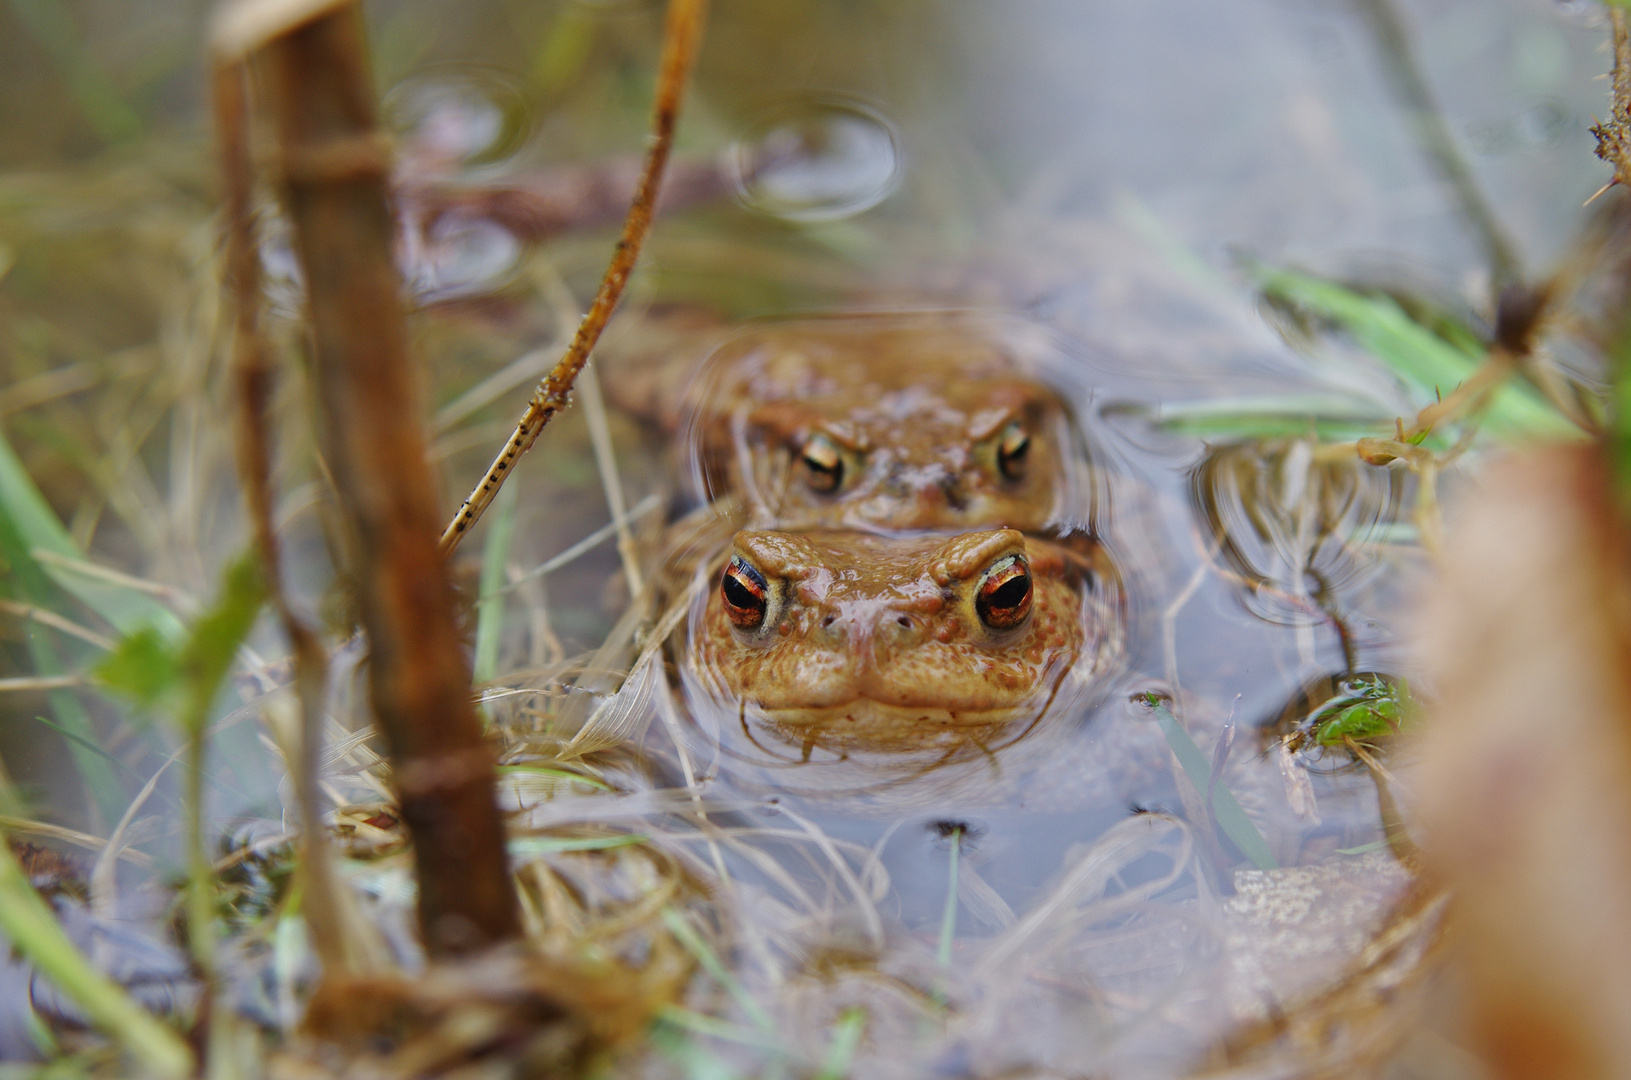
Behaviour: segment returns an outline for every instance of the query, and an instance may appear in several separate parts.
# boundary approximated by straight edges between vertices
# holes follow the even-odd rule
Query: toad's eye
[[[762,574],[739,556],[733,556],[726,568],[721,583],[721,594],[726,614],[734,625],[744,629],[754,629],[763,622],[767,607],[767,583]]]
[[[1004,429],[997,451],[998,468],[1002,476],[1011,481],[1020,479],[1024,476],[1028,454],[1031,444],[1031,438],[1024,426],[1017,421],[1012,421]]]
[[[841,451],[832,439],[818,432],[806,439],[801,452],[801,462],[805,472],[806,481],[813,490],[822,493],[836,492],[843,484],[844,462]]]
[[[975,602],[977,612],[985,624],[996,629],[1010,629],[1024,621],[1031,611],[1033,596],[1032,581],[1027,561],[1021,555],[1011,555],[998,560],[986,573],[979,586]]]

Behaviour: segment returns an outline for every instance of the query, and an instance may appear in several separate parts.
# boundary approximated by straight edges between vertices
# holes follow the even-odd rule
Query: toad
[[[734,494],[742,501],[746,525],[762,529],[846,528],[870,531],[949,530],[1002,526],[1027,532],[1066,531],[1085,523],[1089,481],[1084,449],[1065,402],[996,340],[953,319],[868,317],[750,328],[719,347],[682,390],[668,369],[660,385],[624,378],[614,393],[626,407],[660,418],[689,454],[689,474],[703,502]]]
[[[1008,528],[952,536],[892,537],[844,532],[739,532],[702,610],[693,619],[689,666],[693,684],[787,742],[835,750],[946,747],[985,740],[1038,720],[1070,674],[1084,681],[1100,663],[1115,620],[1103,617],[1103,576],[1089,556]]]

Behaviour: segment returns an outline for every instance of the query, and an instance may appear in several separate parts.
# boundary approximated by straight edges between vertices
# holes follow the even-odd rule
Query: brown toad
[[[1008,527],[1028,532],[1063,531],[1084,524],[1090,499],[1087,459],[1065,401],[993,332],[954,316],[870,316],[758,326],[739,332],[719,347],[682,389],[671,367],[651,380],[619,379],[613,392],[625,406],[662,419],[689,457],[689,475],[701,499],[712,502],[730,494],[740,498],[749,527],[793,530],[839,528],[880,531]]]
[[[693,684],[788,742],[831,749],[925,749],[986,740],[1039,718],[1070,674],[1081,680],[1100,664],[1114,619],[1104,618],[1102,574],[1093,557],[1007,529],[954,535],[899,538],[842,532],[738,532],[715,587],[693,619],[689,662]]]

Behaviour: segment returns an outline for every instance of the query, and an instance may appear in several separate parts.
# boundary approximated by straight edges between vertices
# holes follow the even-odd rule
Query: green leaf
[[[1278,864],[1262,835],[1232,794],[1222,782],[1213,783],[1210,765],[1206,757],[1160,698],[1153,693],[1141,694],[1142,702],[1153,711],[1168,743],[1191,782],[1203,796],[1210,788],[1213,792],[1212,809],[1219,826],[1240,851],[1260,870],[1276,869]]]
[[[217,602],[197,618],[180,647],[172,645],[159,631],[149,626],[125,636],[93,671],[103,685],[147,708],[161,707],[175,714],[189,733],[207,722],[209,709],[267,598],[264,583],[254,556],[244,555],[227,568]]]
[[[215,604],[198,618],[179,656],[181,668],[187,679],[191,700],[191,723],[202,724],[221,685],[230,670],[238,650],[247,637],[267,599],[266,587],[254,553],[247,553],[229,566],[223,578],[223,586]]]
[[[175,649],[156,629],[148,627],[122,638],[115,647],[93,670],[93,674],[105,687],[146,707],[155,707],[164,698],[178,689],[182,679],[181,665]]]
[[[1286,269],[1258,266],[1259,284],[1266,295],[1291,302],[1338,323],[1364,348],[1415,387],[1424,406],[1436,394],[1449,392],[1471,375],[1484,356],[1463,351],[1411,319],[1395,300],[1388,297],[1363,295],[1338,284]],[[1582,438],[1585,433],[1526,385],[1510,380],[1491,395],[1482,415],[1482,428],[1497,438],[1509,441],[1531,438]]]

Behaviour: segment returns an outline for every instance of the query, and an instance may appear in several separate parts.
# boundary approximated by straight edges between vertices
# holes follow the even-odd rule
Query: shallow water
[[[1307,438],[1212,446],[1163,422],[1196,403],[1270,396],[1340,396],[1371,417],[1408,416],[1424,402],[1357,349],[1300,339],[1243,278],[1242,255],[1422,294],[1481,329],[1491,315],[1491,273],[1480,239],[1419,146],[1360,5],[1317,0],[1111,5],[1020,0],[996,9],[949,0],[718,3],[679,142],[694,193],[664,216],[605,346],[608,381],[619,358],[657,355],[684,371],[748,321],[824,311],[930,309],[1014,344],[1073,408],[1093,478],[1074,522],[1101,540],[1121,578],[1115,653],[1023,740],[938,768],[819,760],[771,770],[710,699],[645,668],[618,699],[644,756],[597,765],[624,797],[567,786],[509,791],[539,828],[600,821],[643,833],[716,891],[699,909],[782,1040],[772,1049],[691,1033],[692,1044],[748,1070],[820,1066],[849,1004],[869,1009],[857,1071],[879,1075],[1078,1071],[1157,1076],[1192,1066],[1236,1023],[1335,975],[1405,885],[1386,849],[1343,855],[1382,839],[1375,786],[1366,770],[1284,768],[1264,735],[1313,683],[1346,672],[1408,673],[1409,601],[1422,566],[1405,475],[1320,459]],[[6,433],[81,547],[98,560],[174,589],[163,599],[184,612],[243,541],[224,412],[194,4],[12,4],[0,32],[0,292]],[[409,183],[513,184],[547,166],[634,154],[641,145],[660,15],[653,3],[381,3],[369,7],[381,84]],[[1537,273],[1558,257],[1583,223],[1579,205],[1605,178],[1584,130],[1604,98],[1601,15],[1584,3],[1421,1],[1402,11],[1428,82],[1522,264]],[[604,216],[539,239],[488,208],[429,215],[405,187],[402,248],[449,506],[479,473],[591,289],[609,248]],[[515,761],[558,748],[538,731],[581,722],[618,679],[567,692],[569,659],[602,646],[630,599],[611,538],[547,573],[520,579],[610,520],[590,435],[576,410],[548,431],[515,483],[505,602],[475,580],[492,524],[467,545],[469,593],[488,596],[486,675]],[[8,695],[0,754],[44,815],[102,837],[175,740],[89,691],[69,691],[121,760],[116,790],[89,800],[73,746],[32,718],[68,706],[40,695]],[[319,470],[306,443],[298,376],[282,400],[289,563],[303,603],[343,627],[348,602],[331,569]],[[709,496],[648,421],[613,410],[610,435],[645,550],[659,551],[661,525]],[[242,724],[218,737],[212,815],[222,835],[276,836],[284,811],[277,758]],[[1162,694],[1285,868],[1258,875],[1205,816],[1157,718],[1135,695]],[[265,260],[285,355],[296,356],[299,283],[270,211]],[[175,808],[155,804],[134,846],[175,867]],[[701,978],[687,1004],[753,1029],[754,1009]],[[331,767],[341,800],[377,803],[356,753]],[[29,626],[7,618],[7,675],[34,672]],[[357,876],[400,919],[401,868],[367,870]],[[719,833],[698,827],[682,786],[689,770]],[[940,961],[955,846],[958,869],[949,965]],[[338,699],[335,740],[359,724],[356,702]],[[255,647],[271,658],[283,649],[265,628]],[[151,902],[128,901],[150,930]],[[299,978],[265,975],[285,995]]]

